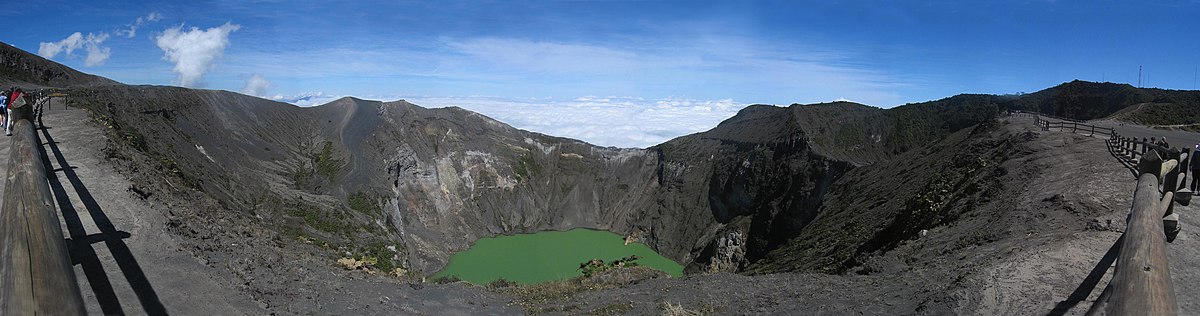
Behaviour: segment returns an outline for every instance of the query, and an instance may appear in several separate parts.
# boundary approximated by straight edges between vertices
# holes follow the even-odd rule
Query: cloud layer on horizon
[[[408,101],[422,106],[435,108],[456,106],[482,114],[518,128],[554,136],[573,138],[597,145],[604,146],[645,148],[659,144],[674,138],[711,129],[724,120],[734,115],[746,105],[730,99],[714,100],[701,100],[670,98],[651,100],[632,97],[597,97],[591,96],[572,99],[517,99],[478,97],[456,98],[415,98]]]
[[[633,147],[644,148],[656,145],[677,137],[708,130],[734,115],[747,105],[730,99],[714,100],[701,100],[677,98],[651,99],[612,96],[604,97],[589,96],[570,99],[552,98],[510,98],[481,96],[441,97],[358,96],[362,98],[388,101],[403,99],[411,103],[428,108],[458,107],[482,114],[517,128],[549,135],[576,139],[596,145],[629,148]],[[271,99],[301,106],[314,106],[324,104],[346,96],[342,95],[332,95],[316,92],[292,97],[276,96]]]

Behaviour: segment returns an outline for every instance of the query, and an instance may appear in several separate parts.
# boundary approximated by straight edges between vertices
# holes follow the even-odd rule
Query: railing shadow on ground
[[[1118,256],[1123,237],[1118,238],[1102,258],[1085,278],[1081,284],[1069,295],[1067,299],[1056,304],[1055,308],[1047,314],[1053,316],[1064,315],[1080,303],[1086,300],[1116,260]]]
[[[1124,166],[1131,174],[1134,178],[1138,177],[1137,167],[1134,161],[1127,159],[1128,155],[1119,152],[1118,145],[1114,144],[1112,139],[1105,143],[1107,150],[1111,156]]]
[[[46,146],[38,146],[43,159],[47,162],[47,168],[51,168],[48,154],[45,148],[49,147],[60,168],[48,171],[48,180],[57,203],[61,210],[70,235],[67,241],[70,251],[72,262],[80,264],[104,314],[124,314],[123,310],[100,260],[92,246],[93,243],[104,242],[127,281],[136,295],[144,311],[150,315],[164,315],[168,314],[134,256],[123,240],[131,236],[128,232],[118,231],[74,171],[67,161],[42,120],[43,108],[39,105],[36,109],[35,116]],[[79,214],[70,200],[65,187],[59,178],[59,172],[66,177],[95,224],[101,233],[88,235],[83,225]]]

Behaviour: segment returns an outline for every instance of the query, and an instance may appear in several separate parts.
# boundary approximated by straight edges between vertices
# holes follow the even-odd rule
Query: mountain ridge
[[[92,86],[115,85],[122,83],[106,78],[80,72],[71,68],[17,48],[6,43],[0,41],[0,63],[3,67],[0,73],[0,84],[6,85],[20,85],[28,87],[49,87],[62,88],[80,86]]]
[[[340,218],[338,225],[308,219],[297,229],[321,237],[347,242],[353,238],[315,229],[311,226],[385,226],[384,238],[395,241],[405,235],[409,260],[422,270],[437,270],[454,250],[464,249],[471,240],[497,234],[580,227],[612,230],[619,233],[646,232],[647,245],[687,265],[701,260],[709,266],[691,268],[737,271],[797,234],[814,216],[824,194],[839,177],[850,169],[883,160],[990,117],[999,109],[993,99],[962,96],[884,110],[848,102],[783,106],[751,105],[709,131],[685,136],[645,149],[618,149],[593,146],[580,141],[519,130],[479,114],[454,108],[426,109],[404,101],[382,102],[346,97],[309,109],[229,92],[145,86],[130,88],[94,88],[81,90],[86,107],[111,120],[124,121],[120,131],[151,145],[140,149],[173,162],[168,168],[199,182],[196,186],[233,209],[254,207],[255,200],[240,191],[264,191],[261,181],[237,181],[258,173],[281,200],[300,198],[307,206],[326,209],[319,218]],[[745,238],[748,249],[729,251],[749,254],[721,265],[703,257],[719,236],[734,231]],[[385,201],[380,205],[387,217],[345,216],[347,197],[360,191]],[[446,214],[493,214],[501,209],[517,209],[507,216],[488,215],[464,221]],[[156,121],[133,119],[146,113],[173,113],[188,112]],[[203,157],[241,157],[256,158],[230,164]],[[188,94],[195,97],[151,105],[144,100],[168,101]],[[289,135],[290,126],[305,126],[306,133]],[[936,117],[967,117],[956,123]],[[484,199],[471,206],[459,200]],[[782,178],[772,170],[792,170]],[[505,190],[527,192],[505,197]],[[290,210],[276,210],[285,221]],[[101,106],[100,102],[126,104],[122,106]],[[577,156],[581,159],[578,165],[565,158]],[[780,185],[788,189],[761,189]],[[391,175],[381,180],[381,170]],[[456,228],[437,226],[449,222]]]

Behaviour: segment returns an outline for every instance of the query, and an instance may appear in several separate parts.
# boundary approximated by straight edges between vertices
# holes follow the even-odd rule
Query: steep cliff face
[[[768,106],[750,106],[710,131],[680,138],[652,148],[660,152],[662,173],[659,180],[664,186],[656,193],[658,204],[647,207],[657,217],[685,219],[681,221],[663,223],[656,227],[659,251],[679,259],[693,271],[735,271],[755,260],[803,228],[814,215],[822,197],[836,178],[853,167],[853,163],[828,156],[812,146],[814,133],[807,132],[802,124],[804,116],[827,107],[855,107],[848,104],[838,105],[794,106],[787,108]],[[842,125],[832,126],[841,131]]]
[[[431,271],[439,269],[453,253],[466,248],[478,238],[497,235],[585,227],[628,233],[635,224],[633,219],[657,184],[653,181],[657,158],[649,150],[601,148],[573,140],[521,131],[481,115],[456,108],[427,109],[411,105],[384,104],[380,113],[384,122],[372,137],[364,140],[370,164],[381,172],[370,187],[386,189],[388,221],[403,237],[410,251],[410,264]]]

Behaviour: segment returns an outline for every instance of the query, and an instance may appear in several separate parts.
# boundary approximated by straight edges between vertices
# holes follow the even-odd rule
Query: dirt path
[[[223,315],[260,314],[267,312],[246,298],[232,296],[230,280],[220,278],[226,274],[205,265],[183,249],[163,228],[166,218],[144,201],[134,198],[130,182],[101,161],[106,140],[102,131],[97,130],[84,110],[66,109],[58,102],[46,108],[41,122],[45,128],[39,132],[50,168],[57,170],[50,176],[51,188],[61,213],[62,229],[68,235],[79,284],[90,314],[162,314],[166,313]]]
[[[1062,191],[1067,205],[1076,203],[1072,208],[1101,208],[1106,211],[1095,219],[1095,226],[1025,255],[998,262],[988,275],[995,281],[984,287],[985,297],[992,296],[996,298],[981,310],[986,314],[1007,314],[1013,312],[1012,307],[1034,302],[1038,296],[1054,297],[1057,304],[1048,307],[1056,314],[1078,315],[1086,312],[1111,279],[1116,255],[1115,245],[1125,227],[1125,216],[1129,213],[1136,178],[1122,166],[1118,160],[1105,152],[1102,136],[1092,137],[1076,135],[1052,129],[1049,133],[1060,133],[1059,137],[1069,137],[1079,143],[1061,164],[1072,163],[1083,170],[1061,169],[1030,184],[1029,192],[1047,192]],[[1183,230],[1174,243],[1169,244],[1167,248],[1172,277],[1181,314],[1195,314],[1200,312],[1200,241],[1200,218],[1195,217],[1196,205],[1186,206],[1175,205],[1180,214]],[[1122,135],[1137,137],[1167,136],[1169,141],[1181,142],[1200,141],[1200,134],[1156,130],[1141,126],[1125,125],[1103,121],[1092,121],[1098,125],[1114,127]],[[1054,288],[1054,280],[1077,280],[1073,291],[1069,292]],[[1027,193],[1020,205],[1030,205],[1038,196]]]
[[[1173,243],[1168,244],[1167,251],[1172,279],[1179,307],[1180,315],[1195,315],[1200,314],[1200,212],[1200,207],[1196,203],[1200,202],[1200,196],[1193,196],[1192,204],[1187,207],[1176,206],[1175,211],[1179,213],[1182,230]]]
[[[1027,233],[1023,242],[1016,244],[1016,255],[998,260],[976,276],[983,282],[980,306],[973,312],[981,314],[1018,314],[1055,312],[1069,314],[1083,314],[1100,294],[1111,275],[1106,267],[1096,268],[1120,234],[1116,229],[1124,226],[1123,218],[1131,202],[1134,183],[1128,171],[1107,152],[1104,138],[1087,136],[1053,130],[1041,133],[1040,137],[1029,145],[1035,152],[1011,163],[1010,170],[1029,171],[1030,176],[1020,181],[1024,189],[1011,204],[1014,209],[1037,214],[1032,220],[1069,214],[1094,214],[1092,220],[1103,225],[1103,229],[1090,229],[1083,223],[1066,221],[1059,227]],[[1017,118],[1010,121],[1033,131],[1032,119]]]

